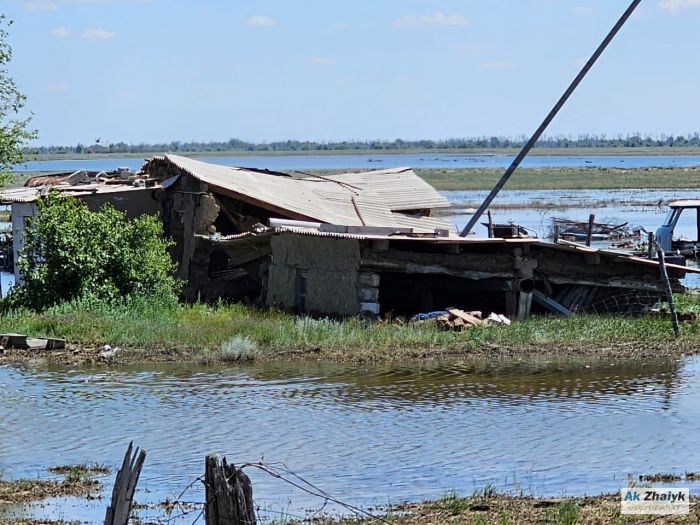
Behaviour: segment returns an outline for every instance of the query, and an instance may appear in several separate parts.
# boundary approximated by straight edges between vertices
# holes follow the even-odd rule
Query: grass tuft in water
[[[458,515],[463,513],[468,510],[470,505],[468,499],[459,497],[458,493],[454,490],[447,492],[439,501],[440,507],[453,515]]]

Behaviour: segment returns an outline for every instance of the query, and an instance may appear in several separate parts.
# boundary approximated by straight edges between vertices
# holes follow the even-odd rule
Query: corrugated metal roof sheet
[[[420,209],[446,208],[450,206],[449,202],[429,184],[415,174],[411,168],[395,168],[391,169],[356,173],[348,173],[326,176],[329,179],[351,185],[365,191],[369,191],[384,202],[386,207],[394,211]]]
[[[225,193],[231,193],[265,207],[284,211],[295,218],[334,224],[354,226],[383,226],[401,228],[412,228],[421,232],[433,231],[437,228],[453,230],[452,226],[444,220],[428,217],[409,216],[401,211],[415,209],[428,209],[449,206],[449,202],[440,194],[408,168],[353,174],[320,177],[292,178],[240,168],[215,165],[175,155],[167,155],[163,159],[196,178]]]
[[[151,186],[147,188],[128,185],[116,184],[112,185],[100,184],[85,184],[87,185],[69,186],[64,186],[58,185],[52,187],[62,194],[76,197],[80,197],[97,194],[112,194],[125,193],[137,191],[152,190],[161,186]],[[23,187],[19,188],[7,189],[0,192],[0,204],[25,203],[35,202],[40,196],[42,191],[45,191],[44,187]]]

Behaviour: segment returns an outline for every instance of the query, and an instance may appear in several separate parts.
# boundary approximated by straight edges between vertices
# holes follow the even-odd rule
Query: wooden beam
[[[546,308],[550,312],[565,316],[567,317],[573,315],[572,311],[562,305],[552,298],[547,296],[543,293],[538,290],[534,290],[531,295],[533,300],[542,306]]]

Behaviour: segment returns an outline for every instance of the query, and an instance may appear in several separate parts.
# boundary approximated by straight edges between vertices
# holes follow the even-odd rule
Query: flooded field
[[[3,394],[0,399],[0,470],[6,478],[35,477],[55,464],[93,462],[116,466],[130,439],[149,451],[137,499],[142,504],[175,497],[203,472],[203,456],[209,452],[225,453],[232,462],[284,462],[290,469],[339,498],[363,506],[438,497],[453,489],[465,495],[488,484],[539,495],[577,495],[619,490],[630,475],[700,470],[697,435],[700,430],[700,357],[678,361],[501,364],[493,362],[371,367],[352,367],[323,364],[265,364],[234,368],[148,367],[81,369],[35,365],[0,367]],[[259,505],[294,516],[322,507],[322,502],[260,472],[250,471]],[[106,502],[66,500],[4,513],[42,515],[100,522]],[[202,501],[203,492],[191,489],[184,500]],[[163,511],[146,510],[139,515],[154,516]]]
[[[428,153],[385,154],[379,153],[368,155],[364,154],[326,155],[217,155],[196,155],[197,160],[217,164],[277,170],[374,169],[408,166],[418,169],[443,168],[506,168],[514,159],[513,155],[432,154]],[[691,167],[700,165],[700,156],[696,155],[553,155],[532,155],[524,159],[522,168],[567,167],[571,168],[590,167],[638,168],[655,167]],[[140,169],[144,163],[141,158],[127,157],[123,158],[29,161],[12,167],[16,172],[90,170],[112,170],[119,166]]]
[[[655,231],[662,223],[668,210],[666,203],[674,200],[687,199],[700,199],[700,190],[682,189],[673,190],[653,189],[633,189],[629,190],[505,190],[500,193],[493,205],[494,222],[505,223],[511,221],[526,227],[541,238],[549,233],[553,217],[587,221],[590,213],[594,213],[598,222],[606,222],[619,224],[627,222],[632,226],[641,226],[650,231]],[[460,230],[468,221],[473,211],[488,196],[488,191],[449,191],[443,193],[453,205],[450,217],[452,221]],[[696,235],[695,217],[688,213],[683,216],[676,230],[676,234],[687,236]],[[483,235],[486,231],[483,226],[475,230],[477,234]]]

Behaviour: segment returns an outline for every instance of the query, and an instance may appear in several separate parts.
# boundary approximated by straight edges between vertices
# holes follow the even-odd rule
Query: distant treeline
[[[73,146],[47,146],[26,148],[25,153],[30,155],[49,154],[104,154],[167,152],[222,152],[226,151],[257,152],[342,151],[372,151],[449,150],[461,150],[504,149],[521,147],[528,138],[524,137],[485,137],[457,138],[442,140],[387,140],[325,142],[290,140],[265,143],[252,143],[237,139],[230,139],[226,141],[199,142],[195,141],[146,144],[148,143],[130,144],[123,142],[105,144],[97,143],[89,145],[81,144]],[[629,148],[660,147],[700,147],[700,133],[696,133],[684,135],[660,135],[656,136],[636,134],[609,138],[604,135],[583,135],[576,137],[545,137],[536,144],[539,148]]]

